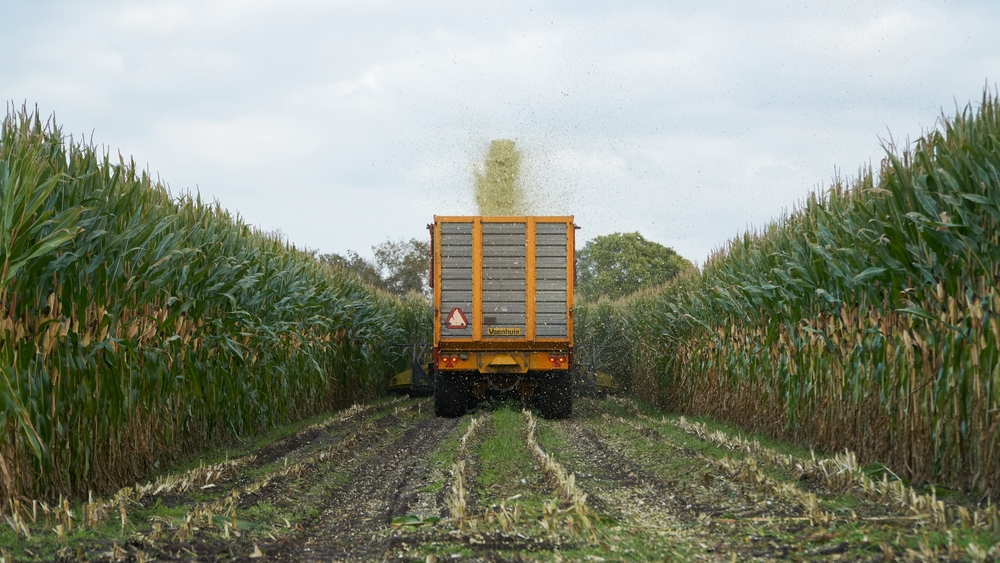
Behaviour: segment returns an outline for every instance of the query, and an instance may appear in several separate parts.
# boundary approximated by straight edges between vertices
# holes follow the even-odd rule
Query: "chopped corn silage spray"
[[[501,139],[492,141],[482,168],[474,171],[475,179],[475,197],[479,214],[484,216],[523,215],[529,214],[530,210],[525,191],[521,183],[521,167],[522,155],[512,140]]]

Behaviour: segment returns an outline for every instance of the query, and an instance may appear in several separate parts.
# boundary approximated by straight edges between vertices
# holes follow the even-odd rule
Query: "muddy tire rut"
[[[347,483],[332,492],[322,508],[322,513],[316,521],[307,523],[301,533],[286,539],[277,549],[270,552],[268,556],[277,561],[319,561],[342,560],[379,561],[390,544],[384,533],[393,518],[406,515],[414,502],[428,472],[427,458],[435,450],[439,443],[457,424],[457,420],[426,417],[418,420],[398,438],[369,449],[364,461],[351,472]]]
[[[593,430],[584,426],[578,420],[562,423],[560,429],[566,439],[590,467],[576,467],[571,464],[581,486],[591,494],[591,503],[595,509],[617,520],[630,519],[641,521],[650,510],[675,508],[673,487],[646,471],[606,444]]]
[[[794,504],[731,480],[711,465],[698,458],[695,452],[669,444],[678,458],[685,458],[689,468],[673,476],[669,481],[657,475],[655,465],[610,436],[595,421],[569,421],[558,424],[558,429],[584,462],[583,466],[575,468],[580,474],[593,476],[581,480],[581,485],[596,498],[593,506],[604,508],[607,514],[625,527],[648,536],[695,545],[713,556],[728,560],[734,555],[740,560],[783,555],[794,550],[793,546],[776,544],[758,553],[748,552],[744,546],[732,544],[727,523],[717,523],[764,515],[777,519],[801,517],[802,509]],[[630,440],[630,446],[645,441],[666,442],[657,432],[637,432],[642,438]]]

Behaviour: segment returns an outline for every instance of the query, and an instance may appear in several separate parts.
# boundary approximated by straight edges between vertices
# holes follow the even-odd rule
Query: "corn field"
[[[758,232],[746,233],[712,256],[700,272],[694,272],[662,288],[616,302],[577,306],[577,333],[580,343],[627,342],[626,350],[609,359],[629,374],[633,391],[677,412],[706,415],[746,428],[828,451],[854,450],[864,462],[880,461],[918,482],[934,482],[995,495],[1000,491],[1000,214],[1000,99],[987,91],[981,103],[942,121],[905,151],[890,146],[879,170],[864,169],[852,182],[838,180],[823,194],[810,196],[795,212]]]
[[[375,291],[345,273],[321,266],[314,258],[256,230],[219,207],[190,196],[176,198],[132,163],[100,154],[91,146],[65,139],[56,124],[24,109],[7,113],[0,135],[0,497],[4,500],[106,491],[128,483],[183,453],[262,430],[337,405],[372,396],[384,387],[386,377],[406,363],[385,344],[408,340],[430,327],[430,314],[424,300],[400,300]]]

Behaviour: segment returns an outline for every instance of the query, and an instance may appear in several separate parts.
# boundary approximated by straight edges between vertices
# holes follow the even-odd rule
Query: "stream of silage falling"
[[[521,182],[521,170],[522,154],[516,147],[514,141],[502,139],[492,141],[482,168],[475,171],[474,186],[475,198],[479,215],[488,216],[525,215],[531,213],[525,190]]]

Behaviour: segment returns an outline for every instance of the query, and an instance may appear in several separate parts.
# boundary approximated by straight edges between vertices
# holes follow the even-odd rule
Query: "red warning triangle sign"
[[[446,319],[446,327],[450,329],[465,329],[468,325],[468,321],[461,308],[453,308]]]

